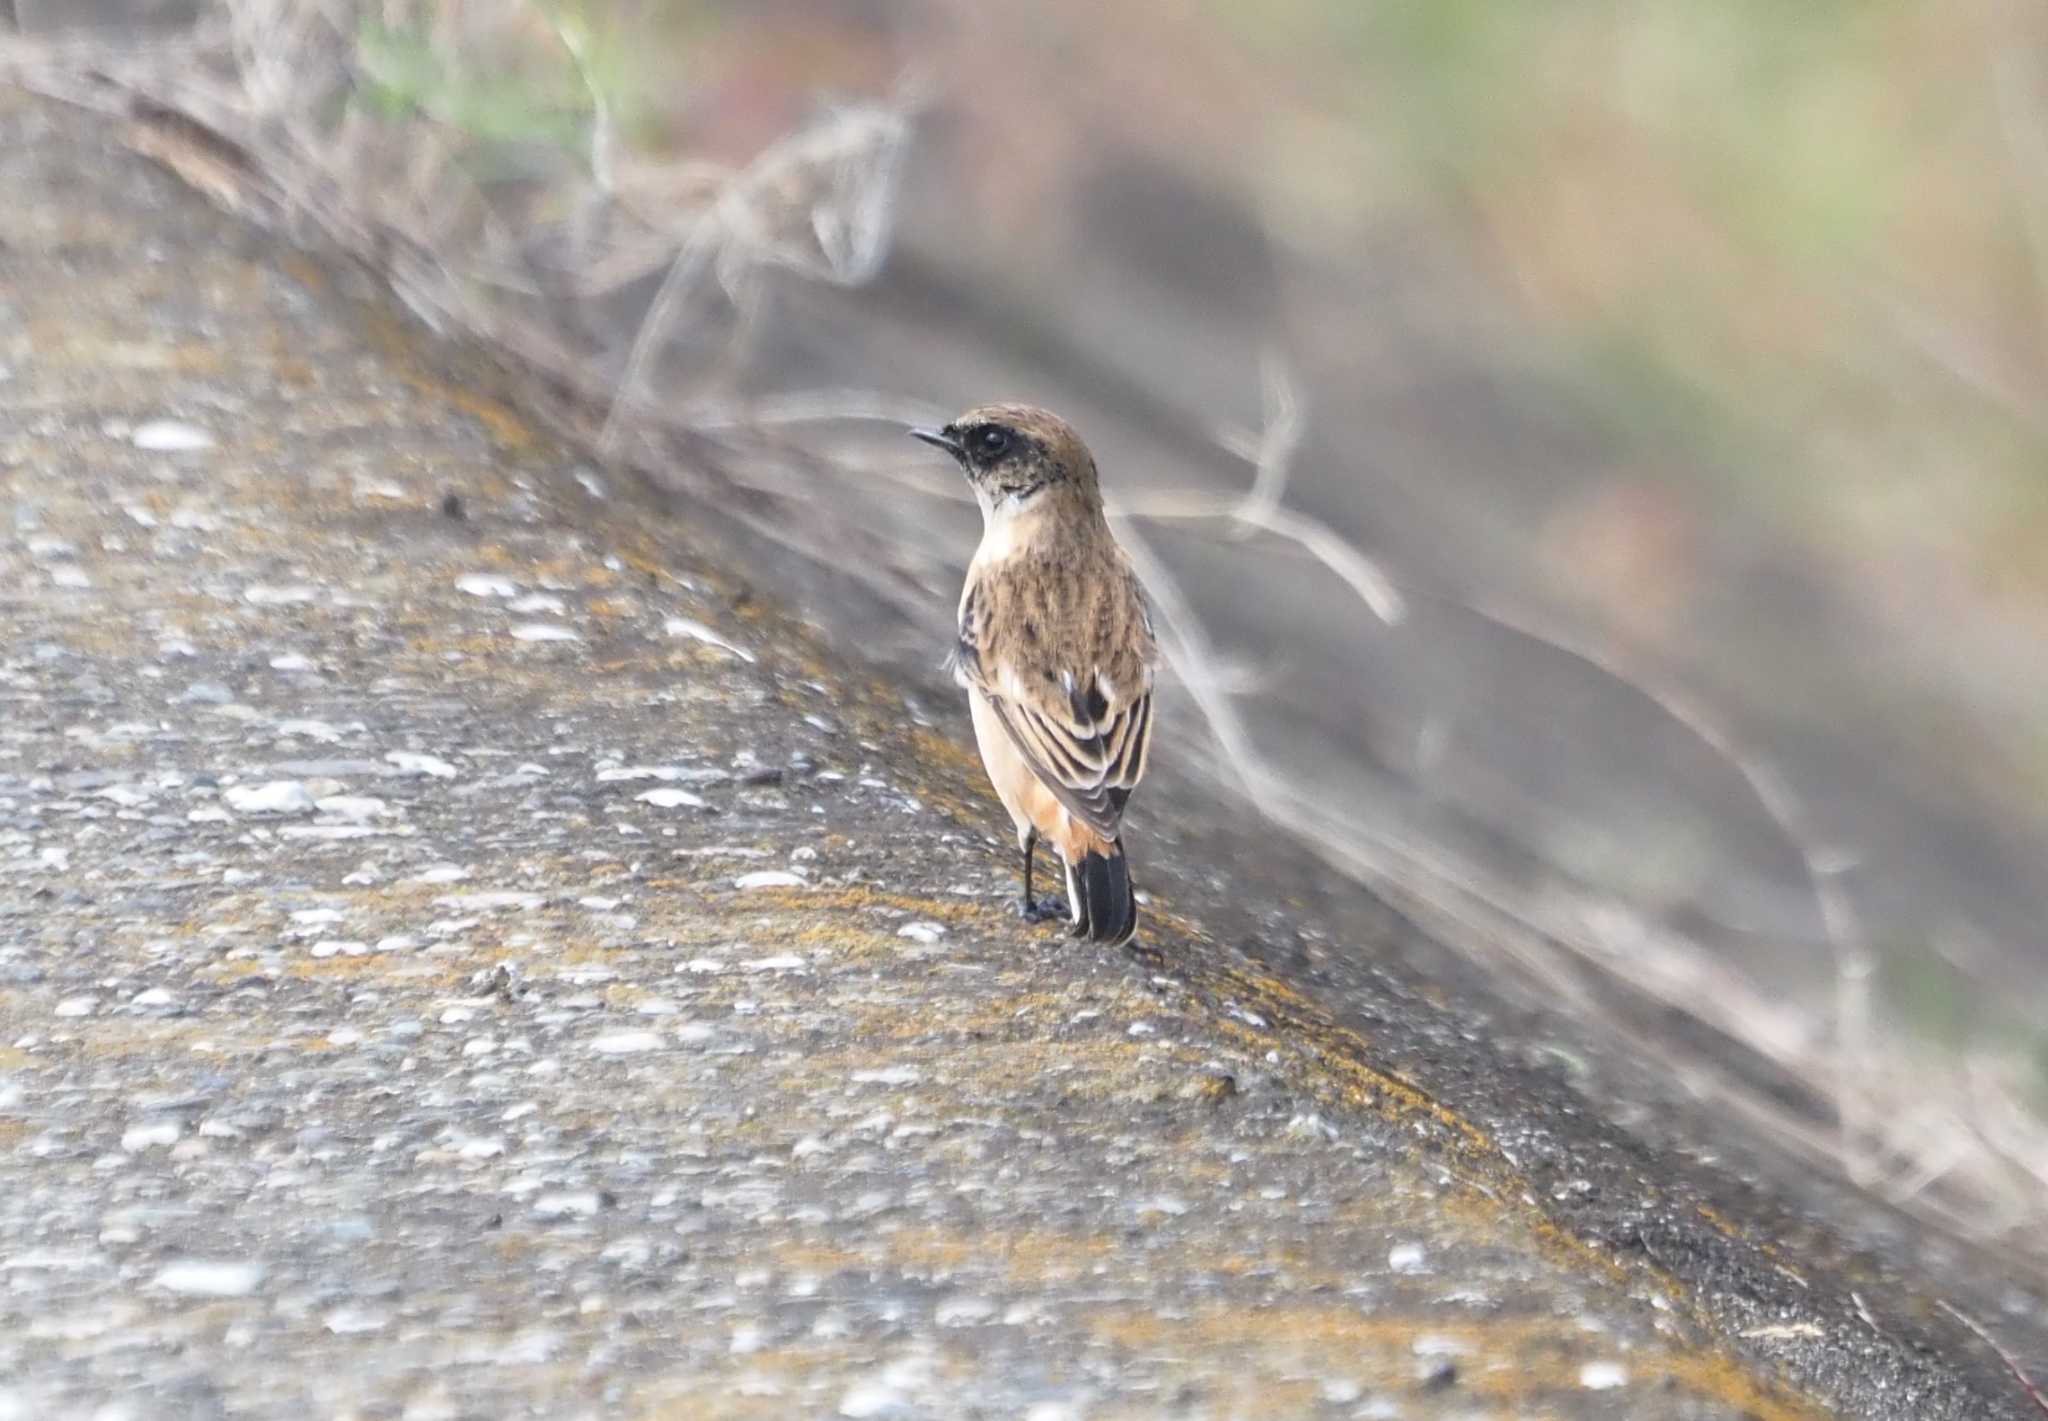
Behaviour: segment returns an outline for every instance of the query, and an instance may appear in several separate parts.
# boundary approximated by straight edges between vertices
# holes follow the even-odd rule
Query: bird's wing
[[[1115,840],[1124,806],[1146,770],[1152,726],[1152,680],[1149,665],[1136,663],[1135,685],[1117,685],[1097,665],[1071,671],[1054,667],[1055,648],[1040,656],[1010,645],[979,607],[971,586],[962,606],[954,665],[958,680],[983,695],[1031,771],[1072,815],[1105,839]]]

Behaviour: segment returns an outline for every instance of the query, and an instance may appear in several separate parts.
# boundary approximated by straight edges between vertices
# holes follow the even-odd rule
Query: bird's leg
[[[1027,828],[1020,837],[1022,853],[1022,876],[1021,895],[1017,905],[1018,915],[1028,922],[1039,922],[1067,916],[1065,906],[1049,899],[1043,902],[1038,901],[1033,895],[1033,878],[1035,851],[1039,836],[1036,828]]]

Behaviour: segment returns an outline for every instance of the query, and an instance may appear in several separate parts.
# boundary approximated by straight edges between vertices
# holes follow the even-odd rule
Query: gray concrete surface
[[[550,441],[458,356],[429,348],[347,268],[299,256],[213,212],[81,116],[0,94],[0,489],[0,1411],[0,1417],[639,1417],[2015,1417],[2024,1403],[1916,1294],[1837,1266],[1833,1246],[1708,1204],[1686,1167],[1632,1149],[1528,1081],[1485,1095],[1489,1046],[1442,1005],[1368,977],[1327,998],[1311,953],[1291,967],[1240,953],[1159,903],[1144,960],[1079,948],[1008,917],[1009,865],[968,755],[765,597],[709,536]]]

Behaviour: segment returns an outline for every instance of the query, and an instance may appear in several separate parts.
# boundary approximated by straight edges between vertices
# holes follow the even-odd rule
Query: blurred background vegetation
[[[876,656],[927,667],[973,538],[972,518],[896,435],[893,421],[996,397],[1037,398],[1071,412],[1095,446],[1214,686],[1173,708],[1185,725],[1222,704],[1244,723],[1167,767],[1195,792],[1264,791],[1326,863],[1427,899],[1483,879],[1482,900],[1815,1085],[1844,1117],[1820,1148],[1866,1183],[1984,1237],[2039,1241],[2048,1186],[2048,874],[2048,10],[2007,0],[1861,0],[1504,4],[1475,0],[1173,0],[986,6],[931,0],[331,0],[199,3],[229,61],[164,84],[264,163],[332,180],[316,197],[288,180],[275,201],[387,260],[402,235],[401,286],[431,319],[489,338],[598,403],[607,450],[684,483],[718,464],[785,547],[871,568],[886,615],[829,606]],[[1286,507],[1360,561],[1347,572],[1298,539],[1215,512],[1254,483],[1260,435],[1299,417],[1263,463]],[[1357,595],[1363,566],[1398,587],[1403,616],[1381,618]]]

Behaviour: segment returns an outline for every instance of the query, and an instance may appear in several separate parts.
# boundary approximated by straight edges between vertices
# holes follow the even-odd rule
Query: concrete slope
[[[1010,863],[969,756],[719,562],[715,546],[555,443],[459,364],[445,365],[346,267],[309,260],[217,214],[78,115],[0,95],[0,480],[12,522],[0,527],[0,1417],[1194,1417],[1975,1418],[2024,1415],[2016,1391],[1918,1344],[1924,1303],[1886,1323],[1744,1221],[1717,1216],[1639,1158],[1576,1168],[1614,1145],[1545,1117],[1485,1125],[1400,1074],[1334,1007],[1154,905],[1144,960],[1075,946],[1009,917]]]

